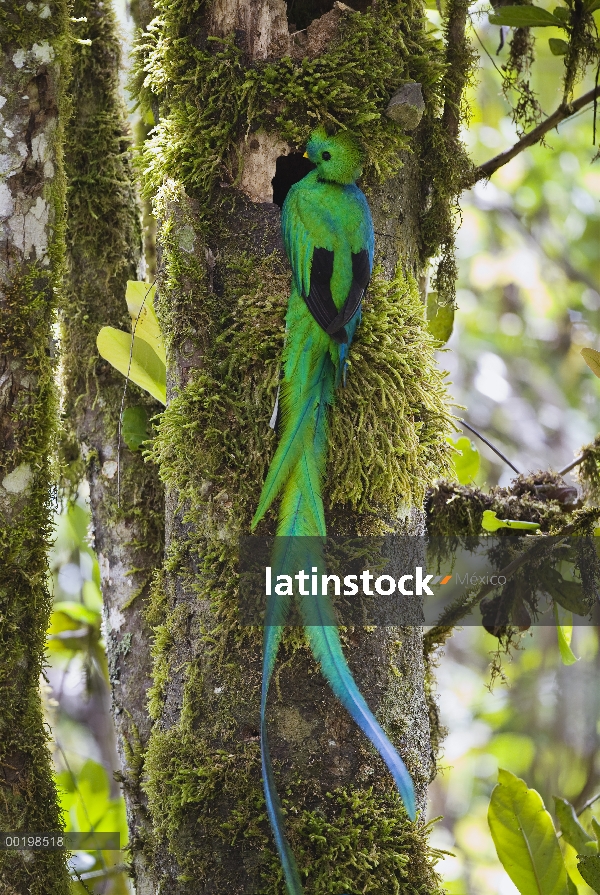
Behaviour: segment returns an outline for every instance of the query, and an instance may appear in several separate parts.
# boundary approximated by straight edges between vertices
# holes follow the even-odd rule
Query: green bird
[[[316,168],[290,189],[282,208],[282,235],[293,276],[286,318],[286,338],[283,357],[283,377],[278,398],[280,439],[265,481],[252,525],[253,530],[277,497],[281,496],[277,532],[272,559],[273,580],[292,569],[316,572],[324,568],[323,543],[326,533],[322,493],[328,441],[328,409],[334,398],[335,387],[345,380],[348,351],[361,316],[361,302],[371,276],[374,252],[374,231],[367,199],[355,183],[362,171],[362,152],[350,134],[343,132],[331,137],[321,127],[312,134],[305,153]],[[343,654],[330,599],[299,594],[297,598],[311,649],[333,691],[381,755],[390,770],[411,820],[415,818],[415,796],[409,772],[359,692]],[[266,716],[268,689],[292,595],[281,593],[267,598],[264,636],[260,733],[263,783],[268,814],[290,895],[301,895],[303,890],[296,863],[285,834],[283,814],[274,779],[268,746]]]

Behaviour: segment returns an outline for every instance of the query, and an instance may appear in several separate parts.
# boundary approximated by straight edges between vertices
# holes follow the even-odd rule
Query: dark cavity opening
[[[281,208],[290,188],[308,174],[315,166],[309,159],[304,157],[302,153],[292,153],[286,156],[279,156],[276,161],[276,168],[275,175],[272,179],[273,195],[273,203],[277,205]]]
[[[287,0],[287,16],[290,33],[307,28],[310,23],[333,9],[334,5],[334,0]],[[370,0],[353,0],[348,4],[354,10],[363,12],[372,5]]]

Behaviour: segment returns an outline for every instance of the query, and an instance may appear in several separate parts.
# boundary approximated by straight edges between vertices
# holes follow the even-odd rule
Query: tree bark
[[[68,73],[68,23],[66,2],[48,0],[43,16],[37,6],[28,8],[18,0],[8,0],[0,9],[0,112],[3,134],[0,149],[0,427],[0,575],[0,825],[5,832],[46,834],[62,829],[38,684],[44,663],[44,644],[52,603],[47,586],[47,550],[52,534],[52,453],[55,441],[55,392],[52,330],[64,256],[64,179],[61,145],[65,114],[65,80]],[[70,887],[64,851],[0,851],[0,876],[3,892],[38,895],[50,891],[66,895]]]
[[[194,132],[195,119],[217,102],[218,80],[194,72],[195,59],[231,53],[221,77],[257,77],[262,85],[291,66],[298,75],[315,59],[305,90],[320,77],[330,92],[341,88],[327,63],[329,49],[355,29],[372,28],[373,42],[392,6],[360,4],[365,16],[352,14],[342,3],[313,5],[322,18],[309,24],[305,38],[289,36],[283,0],[222,2],[191,16],[183,3],[157,3],[162,18],[146,46],[147,103],[162,100],[160,125],[147,152],[148,188],[163,180],[155,206],[160,223],[160,314],[168,345],[168,403],[153,450],[167,486],[165,577],[163,587],[154,590],[155,660],[150,706],[154,724],[145,758],[144,782],[153,829],[151,866],[143,890],[176,893],[280,893],[285,889],[267,823],[261,786],[258,732],[262,632],[238,625],[236,575],[237,537],[246,534],[275,441],[268,427],[278,380],[289,279],[271,181],[283,157],[302,152],[304,139],[290,140],[291,123],[276,127],[285,99],[273,98],[271,126],[253,125],[248,100],[223,92],[220,125],[226,129],[229,107],[240,117],[236,146],[218,156],[219,168],[207,193],[203,165],[210,164],[210,121]],[[391,531],[422,533],[421,490],[447,467],[444,439],[450,423],[414,283],[425,270],[422,228],[432,181],[425,172],[437,167],[430,134],[441,134],[442,95],[430,70],[428,126],[413,140],[396,131],[402,166],[383,178],[372,164],[363,180],[375,221],[378,267],[353,354],[349,388],[336,398],[328,472],[328,531],[364,533]],[[271,746],[290,839],[309,892],[340,890],[387,892],[409,886],[433,893],[439,886],[421,823],[409,825],[385,768],[331,694],[309,654],[300,631],[286,633],[270,704]],[[349,664],[366,699],[386,727],[412,772],[422,813],[433,768],[421,628],[415,627],[349,632],[343,636]],[[400,74],[379,85],[376,137],[386,146],[391,127],[382,116],[391,94],[408,76],[426,44],[423,10],[418,4],[407,12],[404,36],[413,54]],[[376,437],[392,417],[401,425],[392,435],[401,449],[389,494],[377,493],[375,468],[389,469],[395,461]],[[387,376],[384,343],[399,351],[397,363],[407,361],[402,382],[388,388],[369,381],[368,336],[372,334],[374,372]],[[373,412],[369,460],[362,455],[361,414]],[[397,413],[384,402],[408,397]],[[359,59],[369,49],[361,37]],[[309,4],[295,4],[306,18]],[[422,152],[431,152],[425,167]]]
[[[73,9],[79,41],[92,41],[74,45],[72,91],[74,112],[66,134],[66,169],[68,177],[68,277],[63,313],[63,368],[65,423],[63,451],[73,483],[85,474],[89,483],[94,545],[101,569],[104,612],[104,625],[121,780],[127,807],[134,878],[139,879],[138,892],[144,892],[144,841],[147,837],[146,799],[140,787],[144,753],[150,729],[145,697],[151,680],[151,629],[144,615],[153,575],[162,558],[164,518],[162,490],[155,467],[145,463],[141,451],[131,451],[118,435],[121,409],[141,404],[151,418],[160,408],[134,385],[130,383],[123,403],[125,380],[99,357],[95,339],[101,326],[110,325],[127,330],[132,326],[125,303],[126,282],[143,278],[141,225],[132,166],[130,136],[119,88],[120,47],[111,5],[104,0],[76,0]]]

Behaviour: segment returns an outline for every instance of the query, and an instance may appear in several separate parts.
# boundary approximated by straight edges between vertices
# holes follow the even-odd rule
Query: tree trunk
[[[7,0],[0,9],[0,120],[2,124],[0,202],[0,454],[0,678],[0,825],[3,831],[25,834],[58,832],[62,827],[53,780],[39,690],[44,661],[44,646],[52,602],[47,587],[47,547],[52,536],[53,504],[51,494],[56,402],[52,331],[64,256],[64,179],[61,142],[65,112],[65,79],[68,72],[67,2],[49,0],[41,14],[38,6],[25,7],[21,0]],[[67,894],[70,885],[64,851],[0,851],[2,892],[38,895],[49,891]]]
[[[109,325],[128,330],[131,324],[125,301],[127,279],[142,279],[141,227],[131,162],[130,136],[119,91],[120,50],[112,10],[106,0],[76,0],[73,9],[77,38],[92,44],[76,44],[73,53],[73,115],[66,133],[66,168],[68,179],[68,279],[63,314],[63,376],[66,427],[64,449],[73,483],[84,474],[89,482],[95,546],[101,570],[104,611],[104,634],[107,646],[112,703],[123,787],[128,813],[134,875],[143,878],[144,857],[141,845],[147,836],[146,799],[139,785],[150,726],[145,697],[151,680],[150,627],[144,616],[153,573],[162,558],[164,517],[162,490],[155,467],[144,463],[141,451],[131,451],[119,436],[119,423],[122,407],[142,406],[151,418],[160,407],[131,384],[122,405],[125,380],[99,357],[95,339],[101,326]]]
[[[417,282],[424,282],[428,255],[452,244],[450,205],[462,155],[441,122],[445,92],[442,49],[428,36],[422,4],[360,3],[358,13],[339,3],[288,3],[298,33],[290,36],[284,0],[219,0],[192,12],[182,0],[158,2],[159,22],[143,37],[138,65],[145,106],[160,104],[161,119],[145,152],[147,192],[158,191],[160,315],[169,348],[168,402],[153,449],[167,487],[167,536],[164,587],[154,589],[155,659],[150,707],[154,723],[145,760],[145,788],[154,831],[149,872],[141,890],[182,893],[278,893],[286,890],[266,819],[261,782],[258,732],[262,631],[238,624],[237,539],[247,533],[276,439],[268,426],[277,388],[290,276],[280,237],[280,205],[289,186],[305,174],[301,155],[310,132],[318,121],[350,127],[365,145],[367,161],[363,183],[374,217],[377,245],[376,268],[352,351],[348,387],[337,394],[331,420],[326,502],[329,532],[369,534],[387,531],[423,533],[421,505],[426,485],[447,469],[449,420],[443,383],[433,361],[434,344],[426,330]],[[298,629],[287,629],[268,711],[275,773],[286,811],[286,827],[308,892],[438,890],[421,822],[409,824],[385,767],[329,691]],[[422,816],[433,764],[420,627],[347,631],[344,650],[360,688],[402,754],[415,781]],[[426,107],[420,127],[413,133],[383,114],[393,93],[408,81],[421,83]],[[414,129],[421,114],[417,103],[403,120]],[[274,532],[273,515],[261,531]]]

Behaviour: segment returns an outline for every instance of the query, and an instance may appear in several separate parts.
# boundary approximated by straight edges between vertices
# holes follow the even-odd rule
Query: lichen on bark
[[[101,0],[74,0],[74,34],[72,91],[74,112],[66,133],[68,271],[64,299],[61,304],[64,419],[62,433],[63,484],[67,490],[84,475],[89,482],[94,544],[102,575],[105,638],[122,783],[128,812],[133,873],[141,892],[144,888],[145,870],[143,847],[146,834],[145,796],[139,787],[150,724],[145,701],[150,681],[150,632],[143,613],[155,568],[161,563],[164,531],[163,493],[154,467],[145,463],[141,452],[130,450],[118,434],[125,381],[97,354],[96,337],[101,326],[131,327],[125,299],[127,281],[143,278],[141,222],[132,164],[131,139],[119,83],[120,44],[111,4]],[[160,408],[133,384],[128,385],[124,407],[142,406],[150,419]]]
[[[62,160],[63,127],[68,111],[66,96],[69,62],[67,2],[49,0],[41,18],[39,8],[8,0],[0,7],[0,120],[2,124],[0,202],[0,456],[0,702],[0,809],[3,830],[27,833],[62,830],[40,697],[39,680],[43,670],[45,637],[52,603],[48,590],[47,549],[52,536],[53,506],[52,494],[56,407],[54,376],[53,326],[64,261],[64,174]],[[16,853],[0,852],[0,877],[10,893],[41,895],[50,890],[60,895],[70,890],[65,853],[32,851]]]

